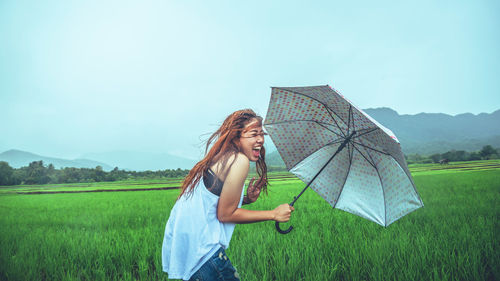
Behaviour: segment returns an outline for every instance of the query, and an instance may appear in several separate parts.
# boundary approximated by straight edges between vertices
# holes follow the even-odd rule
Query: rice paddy
[[[296,228],[288,236],[277,233],[272,222],[237,225],[227,253],[243,280],[500,280],[500,247],[500,160],[434,165],[409,166],[425,206],[408,215],[386,228],[351,214],[332,208],[312,190],[307,190],[297,203],[290,224]],[[161,246],[165,224],[178,193],[175,189],[126,192],[103,192],[28,194],[37,191],[54,192],[134,189],[178,186],[181,179],[160,179],[122,182],[39,186],[15,186],[0,188],[0,280],[167,280],[167,276],[161,269]],[[254,209],[271,209],[282,203],[288,203],[305,185],[288,173],[273,173],[268,195],[245,208]]]

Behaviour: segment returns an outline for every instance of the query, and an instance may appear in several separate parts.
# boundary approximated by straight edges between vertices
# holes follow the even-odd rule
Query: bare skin
[[[228,163],[233,163],[228,170],[222,170],[220,163],[215,163],[211,168],[215,173],[224,183],[217,209],[217,216],[220,222],[243,223],[248,223],[272,220],[280,222],[286,222],[290,219],[291,213],[295,208],[287,204],[281,204],[273,210],[265,210],[261,211],[238,208],[241,194],[245,180],[248,174],[250,161],[257,161],[259,148],[262,147],[264,140],[261,127],[252,128],[253,121],[246,126],[251,128],[248,132],[244,131],[239,141],[240,152],[229,158]],[[256,178],[252,178],[247,189],[247,194],[249,202],[255,202],[260,195],[261,187],[254,184]],[[223,179],[221,175],[227,175]]]

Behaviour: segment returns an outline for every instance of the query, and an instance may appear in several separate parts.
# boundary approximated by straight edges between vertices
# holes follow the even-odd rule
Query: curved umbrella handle
[[[293,228],[293,226],[291,226],[287,229],[286,230],[282,230],[279,225],[279,222],[276,221],[275,224],[275,226],[278,232],[282,234],[286,234],[290,232]]]

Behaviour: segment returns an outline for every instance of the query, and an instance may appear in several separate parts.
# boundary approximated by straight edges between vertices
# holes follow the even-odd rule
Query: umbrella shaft
[[[312,183],[317,177],[326,167],[340,151],[342,151],[350,140],[356,133],[354,130],[342,143],[338,148],[337,150],[333,155],[319,171],[313,178],[299,194],[299,195],[294,197],[294,200],[288,205],[293,206],[294,204],[297,200],[305,191]]]

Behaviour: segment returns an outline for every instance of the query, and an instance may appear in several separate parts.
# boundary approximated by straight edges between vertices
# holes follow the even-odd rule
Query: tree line
[[[108,172],[104,171],[100,165],[93,168],[80,168],[68,167],[57,169],[52,164],[46,165],[41,160],[32,162],[27,166],[19,168],[14,168],[4,161],[0,161],[0,185],[39,184],[48,184],[71,183],[114,181],[132,179],[173,178],[185,177],[190,171],[186,169],[169,169],[153,171],[140,171],[142,172],[121,170],[117,167]],[[452,150],[441,154],[438,153],[427,156],[422,156],[418,154],[410,154],[405,156],[406,160],[408,164],[419,163],[438,163],[444,159],[451,161],[465,161],[491,159],[500,159],[500,149],[495,149],[490,145],[486,145],[479,151],[469,152],[461,150]],[[286,171],[285,167],[273,167],[269,166],[267,171]],[[255,167],[251,167],[251,171],[255,172]]]
[[[442,160],[455,161],[468,161],[479,160],[500,159],[500,149],[494,149],[491,145],[487,145],[482,147],[482,149],[478,151],[469,152],[462,150],[453,150],[443,153],[436,153],[428,156],[424,156],[417,154],[410,154],[405,156],[408,164],[421,163],[438,163]]]
[[[171,178],[184,177],[188,174],[189,170],[183,169],[170,169],[154,171],[140,171],[142,172],[121,170],[116,167],[112,170],[108,172],[104,171],[100,165],[93,168],[80,168],[68,167],[57,169],[51,164],[45,166],[42,160],[32,162],[27,166],[19,168],[14,168],[4,161],[0,161],[0,185],[38,184],[80,183],[81,182],[94,182],[113,181],[131,179],[160,178]]]

